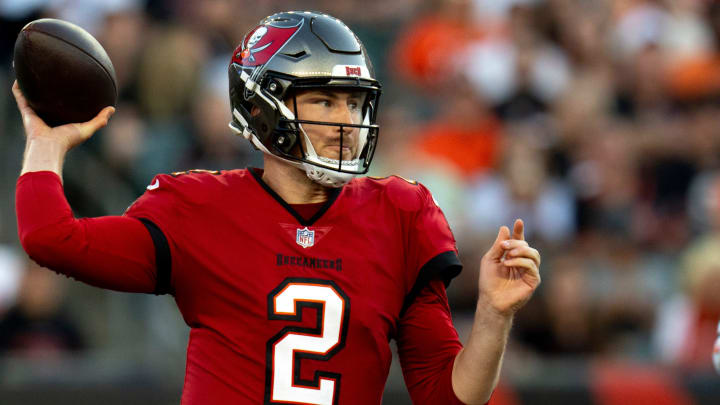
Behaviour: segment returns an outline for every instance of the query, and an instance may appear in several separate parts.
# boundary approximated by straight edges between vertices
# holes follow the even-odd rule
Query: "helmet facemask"
[[[363,90],[364,96],[363,102],[358,115],[360,122],[341,122],[311,120],[298,109],[297,94],[294,90],[285,100],[293,107],[289,114],[283,109],[279,127],[287,130],[279,132],[276,142],[279,146],[288,139],[295,139],[295,144],[292,149],[278,148],[277,152],[287,159],[300,161],[313,166],[313,170],[326,169],[352,176],[367,173],[373,155],[378,136],[378,126],[373,124],[378,100],[376,92]],[[319,155],[308,133],[310,125],[318,127],[323,126],[333,127],[339,133],[338,157],[333,157]],[[356,88],[343,88],[311,87],[298,87],[298,90],[323,91],[343,90],[357,92]],[[343,156],[343,147],[349,147],[353,154],[349,159]]]
[[[257,97],[253,105],[257,104],[259,99],[270,107],[277,117],[277,124],[264,143],[251,128],[263,128],[273,124],[261,122],[262,117],[270,114],[249,114],[260,121],[249,124],[237,109],[232,112],[235,118],[244,124],[238,127],[233,121],[230,126],[238,135],[242,135],[256,147],[264,152],[278,157],[304,170],[310,179],[326,187],[340,187],[358,175],[366,174],[369,169],[375,150],[378,139],[379,127],[375,123],[380,92],[377,87],[355,80],[352,86],[344,76],[319,80],[295,80],[286,85],[284,90],[276,93],[284,94],[292,109],[272,93],[259,86],[252,86],[253,92],[245,87],[243,96],[247,99]],[[298,111],[297,100],[297,93],[304,90],[364,92],[365,96],[361,111],[362,123],[344,123],[328,121],[307,120],[292,111]],[[357,144],[355,155],[349,160],[335,159],[318,155],[303,125],[332,126],[340,129],[340,157],[347,138],[343,131],[357,128],[358,132],[354,139]],[[277,87],[283,80],[273,80]],[[247,83],[255,83],[251,79]]]

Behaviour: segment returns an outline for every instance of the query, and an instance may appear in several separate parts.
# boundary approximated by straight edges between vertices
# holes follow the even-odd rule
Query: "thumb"
[[[496,239],[487,254],[492,259],[500,259],[503,255],[505,250],[502,245],[503,241],[510,239],[510,229],[506,226],[501,226]]]
[[[115,112],[115,107],[109,106],[100,111],[92,120],[82,123],[76,125],[83,139],[86,139],[90,137],[98,130],[103,127],[107,125],[109,119]]]

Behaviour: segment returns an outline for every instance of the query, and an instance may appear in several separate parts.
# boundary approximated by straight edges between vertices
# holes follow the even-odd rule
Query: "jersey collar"
[[[327,201],[324,204],[310,219],[305,219],[289,204],[285,201],[268,185],[262,180],[262,170],[257,168],[248,168],[249,172],[262,188],[299,222],[300,226],[311,226],[316,222],[327,212],[337,199],[341,193],[343,187],[335,188],[330,189]]]

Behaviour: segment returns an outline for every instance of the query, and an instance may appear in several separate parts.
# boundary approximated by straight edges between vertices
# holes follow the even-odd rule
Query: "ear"
[[[254,117],[259,115],[260,114],[260,110],[257,106],[253,106],[250,113],[252,114],[250,115]]]

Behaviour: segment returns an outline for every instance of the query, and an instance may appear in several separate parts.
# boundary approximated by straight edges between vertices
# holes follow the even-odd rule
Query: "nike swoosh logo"
[[[147,190],[153,190],[158,188],[159,186],[159,181],[157,178],[153,184],[146,186]]]

